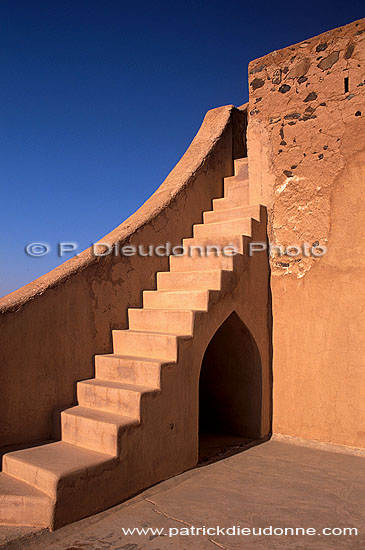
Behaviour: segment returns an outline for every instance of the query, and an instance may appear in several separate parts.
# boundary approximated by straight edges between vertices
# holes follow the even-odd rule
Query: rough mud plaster
[[[363,416],[360,376],[365,354],[363,339],[364,311],[363,284],[365,148],[364,100],[365,92],[365,20],[360,20],[253,61],[249,66],[250,94],[248,136],[248,146],[251,202],[265,202],[269,208],[269,239],[274,244],[291,245],[317,242],[328,247],[328,253],[320,259],[272,255],[271,259],[274,331],[273,335],[274,417],[273,428],[275,432],[342,444],[358,446],[364,445]]]

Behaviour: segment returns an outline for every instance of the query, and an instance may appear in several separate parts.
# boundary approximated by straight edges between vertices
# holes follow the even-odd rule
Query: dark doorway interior
[[[246,446],[251,444],[260,437],[262,389],[262,379],[260,353],[250,331],[234,311],[220,327],[211,340],[206,350],[202,363],[199,387],[199,461],[204,462],[219,458],[237,452]]]

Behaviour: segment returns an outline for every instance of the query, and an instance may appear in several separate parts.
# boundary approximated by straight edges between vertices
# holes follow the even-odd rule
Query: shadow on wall
[[[262,366],[258,348],[250,332],[237,313],[233,312],[220,327],[211,340],[206,350],[201,367],[199,391],[199,417],[200,461],[204,461],[220,454],[226,455],[227,450],[239,450],[239,448],[260,438],[262,407]]]

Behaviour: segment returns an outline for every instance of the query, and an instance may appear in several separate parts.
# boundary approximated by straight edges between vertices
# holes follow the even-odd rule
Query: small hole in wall
[[[344,80],[344,93],[348,93],[349,91],[349,77],[345,77]]]

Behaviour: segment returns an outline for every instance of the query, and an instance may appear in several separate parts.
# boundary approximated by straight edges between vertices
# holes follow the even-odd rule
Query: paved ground
[[[219,548],[231,550],[254,549],[286,550],[359,549],[365,547],[362,512],[365,508],[364,458],[314,449],[276,441],[270,441],[219,461],[195,469],[155,486],[136,497],[114,508],[51,533],[47,531],[0,546],[10,550],[121,550],[210,549]],[[191,526],[257,528],[273,527],[312,528],[319,534],[300,536],[204,534],[198,535],[175,535],[178,529],[189,530]],[[166,535],[134,535],[123,534],[122,528],[165,528]],[[350,527],[359,529],[359,535],[323,535],[322,528],[339,528]],[[0,536],[27,536],[27,530],[11,533],[10,527],[7,532],[0,530]],[[171,537],[167,536],[169,528],[175,534]]]

